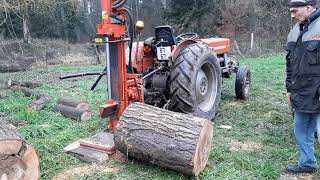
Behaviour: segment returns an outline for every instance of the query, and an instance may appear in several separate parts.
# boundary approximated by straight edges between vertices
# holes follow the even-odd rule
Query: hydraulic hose
[[[116,1],[114,4],[113,2],[112,8],[115,9],[120,7],[126,3],[128,1],[126,0],[120,0]]]
[[[131,73],[134,73],[134,70],[132,64],[132,49],[133,45],[134,33],[134,25],[133,18],[131,12],[127,9],[126,8],[122,10],[127,14],[127,15],[130,22],[129,25],[129,34],[130,38],[129,49],[129,67],[131,71]],[[138,48],[137,46],[136,48]]]

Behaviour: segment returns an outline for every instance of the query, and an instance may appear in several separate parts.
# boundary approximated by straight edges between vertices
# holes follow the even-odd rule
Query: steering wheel
[[[187,40],[194,40],[198,38],[199,37],[197,33],[183,33],[185,34],[178,35],[176,39],[177,39],[178,43],[179,42]]]

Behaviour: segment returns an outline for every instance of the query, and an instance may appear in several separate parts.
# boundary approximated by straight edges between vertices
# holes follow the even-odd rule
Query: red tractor
[[[236,78],[236,97],[243,100],[249,96],[250,80],[250,71],[248,66],[240,66],[238,61],[235,57],[227,55],[230,51],[230,39],[218,38],[200,39],[196,33],[192,33],[182,34],[176,37],[175,36],[171,27],[167,26],[160,26],[155,29],[155,37],[148,38],[137,48],[137,42],[133,48],[133,52],[138,52],[132,57],[133,61],[132,65],[134,73],[142,74],[144,93],[144,101],[148,104],[173,111],[188,113],[208,119],[213,120],[218,109],[221,95],[222,78],[230,78],[232,73],[237,73]]]
[[[140,102],[172,111],[186,113],[211,120],[213,120],[217,112],[221,97],[222,82],[224,78],[230,78],[232,73],[236,73],[236,81],[235,85],[236,97],[240,99],[245,99],[249,96],[251,77],[249,66],[239,66],[238,60],[234,57],[229,55],[230,51],[230,39],[218,38],[200,39],[196,33],[187,33],[176,36],[170,26],[162,26],[155,28],[155,36],[147,39],[142,43],[139,44],[139,38],[137,43],[133,42],[135,28],[139,33],[144,27],[142,22],[137,23],[136,27],[133,22],[131,14],[124,4],[128,0],[102,0],[102,23],[98,25],[98,34],[100,38],[96,39],[96,42],[104,43],[106,48],[106,67],[103,73],[95,74],[100,76],[92,89],[95,87],[104,74],[107,76],[108,100],[106,104],[100,107],[100,112],[102,117],[108,117],[110,120],[110,128],[115,129],[122,114],[131,102]],[[74,77],[74,76],[63,77],[63,78]]]

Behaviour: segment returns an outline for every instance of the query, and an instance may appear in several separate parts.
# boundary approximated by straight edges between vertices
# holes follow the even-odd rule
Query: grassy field
[[[105,82],[101,82],[95,91],[89,90],[95,79],[89,78],[61,81],[57,80],[60,75],[75,72],[103,70],[103,66],[76,67],[72,66],[58,66],[44,70],[16,73],[0,74],[0,79],[4,82],[9,79],[22,80],[38,80],[45,84],[36,90],[48,93],[53,99],[50,105],[45,109],[39,112],[28,112],[26,106],[34,100],[26,97],[19,93],[15,93],[8,97],[0,100],[0,112],[8,113],[17,119],[11,122],[16,125],[21,134],[36,148],[41,159],[41,179],[51,179],[66,170],[71,170],[72,178],[77,179],[172,179],[186,179],[190,178],[169,170],[162,169],[156,166],[142,164],[133,160],[125,163],[115,161],[103,164],[104,168],[88,165],[63,153],[63,148],[70,143],[80,138],[86,137],[107,127],[108,122],[99,118],[98,108],[106,99]],[[234,93],[234,79],[228,79],[224,83],[220,114],[215,121],[214,142],[209,160],[206,168],[197,179],[278,179],[288,163],[295,163],[299,156],[293,133],[293,121],[287,103],[286,93],[284,88],[285,64],[283,57],[280,55],[267,58],[245,59],[241,63],[251,65],[252,75],[252,95],[248,101],[236,101]],[[90,122],[82,123],[75,122],[51,111],[57,99],[63,95],[67,95],[88,100],[92,107],[94,116]],[[83,167],[88,170],[87,166],[91,168],[90,172],[81,172],[81,168],[73,171],[72,168]],[[232,130],[217,128],[221,125],[232,125]],[[319,174],[315,178],[320,178]]]

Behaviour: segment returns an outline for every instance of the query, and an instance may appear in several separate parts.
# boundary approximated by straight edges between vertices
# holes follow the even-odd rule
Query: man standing
[[[286,169],[287,172],[292,173],[315,173],[318,168],[314,147],[315,143],[315,139],[314,135],[316,131],[317,121],[320,121],[320,17],[320,10],[316,8],[317,0],[290,0],[290,10],[291,16],[298,22],[291,31],[288,37],[287,50],[287,70],[286,87],[290,97],[293,111],[295,115],[294,122],[294,128],[297,144],[299,145],[300,155],[300,160],[298,164],[294,165],[289,165]]]

